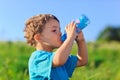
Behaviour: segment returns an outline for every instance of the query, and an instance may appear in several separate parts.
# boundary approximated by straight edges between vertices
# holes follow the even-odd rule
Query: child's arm
[[[87,64],[88,58],[87,48],[86,44],[82,31],[78,34],[78,35],[76,39],[76,40],[78,47],[78,52],[77,56],[78,58],[77,67],[83,66]]]
[[[72,23],[68,24],[66,28],[67,38],[61,46],[57,49],[53,58],[53,67],[55,67],[59,66],[64,65],[67,60],[73,45],[75,39],[77,35],[76,32],[76,27],[74,22],[70,22]]]

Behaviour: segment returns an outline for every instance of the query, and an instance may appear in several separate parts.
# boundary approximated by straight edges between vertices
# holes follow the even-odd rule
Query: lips
[[[60,43],[63,43],[61,39],[61,36],[59,39]]]

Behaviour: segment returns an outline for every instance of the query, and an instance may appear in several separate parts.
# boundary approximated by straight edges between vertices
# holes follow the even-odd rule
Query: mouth
[[[64,43],[63,42],[61,38],[61,36],[59,39],[60,43]]]

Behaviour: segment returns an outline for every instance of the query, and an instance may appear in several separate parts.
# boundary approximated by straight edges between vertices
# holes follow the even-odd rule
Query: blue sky
[[[120,0],[63,0],[65,1],[59,0],[0,0],[0,41],[3,40],[14,40],[12,41],[20,40],[25,41],[24,37],[23,36],[23,30],[25,25],[25,21],[32,16],[43,13],[48,13],[53,14],[59,19],[61,23],[60,22],[61,27],[61,31],[64,32],[64,29],[67,24],[68,23],[72,20],[80,17],[80,15],[84,14],[88,16],[91,22],[83,31],[85,37],[87,41],[92,41],[96,40],[96,39],[99,34],[107,25],[120,26]]]

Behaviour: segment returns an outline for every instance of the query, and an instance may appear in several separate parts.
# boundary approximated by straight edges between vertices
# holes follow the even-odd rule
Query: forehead
[[[45,27],[50,28],[59,28],[60,26],[60,24],[57,20],[53,19],[49,19],[49,20],[45,25]]]

